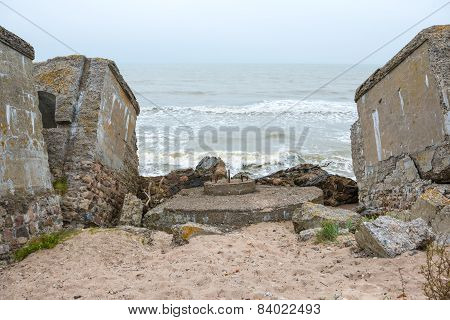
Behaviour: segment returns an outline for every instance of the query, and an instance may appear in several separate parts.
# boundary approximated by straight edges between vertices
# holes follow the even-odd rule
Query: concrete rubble
[[[420,218],[407,222],[402,221],[388,216],[382,216],[373,221],[368,221],[362,222],[355,234],[355,240],[360,247],[380,257],[391,258],[411,250],[419,249],[423,249],[434,240],[435,236],[431,229],[424,220]]]
[[[141,200],[134,195],[128,192],[124,199],[120,217],[119,224],[122,225],[128,225],[138,227],[140,228],[143,214],[143,209],[144,205]]]
[[[349,226],[355,226],[361,218],[359,214],[353,211],[339,208],[331,208],[320,204],[307,202],[295,210],[292,217],[295,232],[298,233],[305,230],[317,228],[320,228],[323,222],[327,221],[335,223],[341,228],[349,228]]]

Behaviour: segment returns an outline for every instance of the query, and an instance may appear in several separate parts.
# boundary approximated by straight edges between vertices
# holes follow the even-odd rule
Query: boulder
[[[320,228],[324,221],[330,221],[338,224],[340,228],[348,228],[350,223],[355,226],[361,217],[358,213],[350,210],[326,207],[326,206],[309,202],[306,202],[299,208],[295,210],[292,219],[294,229],[296,233],[309,229]]]
[[[212,173],[218,164],[225,165],[224,161],[219,157],[211,156],[207,156],[203,158],[202,158],[200,162],[196,166],[195,170],[203,172],[210,172]]]
[[[322,183],[317,186],[322,189],[324,193],[324,204],[330,206],[337,206],[343,204],[358,203],[358,190],[357,183],[353,180],[349,178],[336,175],[331,175]]]
[[[178,246],[183,245],[188,243],[190,238],[200,235],[222,234],[222,232],[217,228],[210,226],[194,223],[185,223],[187,224],[177,225],[172,228],[172,235],[173,233],[172,244]]]
[[[431,229],[423,219],[419,218],[409,222],[405,222],[388,216],[382,216],[373,221],[362,222],[355,234],[355,239],[357,243],[361,248],[371,252],[380,257],[394,257],[408,251],[418,249],[425,248],[428,244],[434,240],[434,234]]]
[[[129,225],[137,227],[141,226],[141,222],[143,214],[143,204],[141,200],[134,195],[129,193],[125,196],[122,208],[119,224],[124,225]]]
[[[445,196],[436,188],[430,188],[421,195],[418,198],[411,208],[411,218],[421,218],[431,225],[434,232],[439,235],[446,236],[450,236],[450,199]]]
[[[324,205],[337,206],[342,204],[357,203],[358,201],[358,190],[357,183],[352,179],[336,175],[331,175],[326,171],[316,165],[310,164],[301,164],[291,168],[279,171],[265,177],[260,178],[255,181],[260,184],[264,184],[280,186],[298,186],[302,187],[313,186],[317,187],[323,190],[324,194]]]

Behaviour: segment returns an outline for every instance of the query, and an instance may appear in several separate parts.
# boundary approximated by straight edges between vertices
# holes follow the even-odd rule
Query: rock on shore
[[[358,201],[358,188],[356,182],[349,178],[336,175],[332,175],[318,166],[311,164],[301,164],[294,167],[284,170],[279,171],[265,177],[255,180],[260,184],[282,186],[297,186],[301,187],[314,186],[323,190],[324,194],[324,205],[335,206],[344,204],[357,203]]]
[[[411,250],[424,248],[429,243],[434,240],[434,235],[431,229],[423,219],[419,218],[409,222],[404,222],[388,216],[382,216],[373,221],[362,222],[355,234],[355,239],[359,246],[381,257],[391,258]]]

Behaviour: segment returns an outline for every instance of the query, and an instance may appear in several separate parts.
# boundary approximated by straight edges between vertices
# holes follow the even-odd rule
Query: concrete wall
[[[434,184],[450,184],[450,152],[448,124],[449,111],[448,98],[450,63],[450,26],[438,26],[423,30],[404,48],[384,66],[378,70],[358,88],[355,98],[357,104],[359,119],[352,127],[351,133],[353,165],[358,184],[360,203],[368,208],[409,208],[418,196],[428,187]]]
[[[24,41],[6,30],[0,27],[0,259],[8,257],[10,252],[26,242],[29,238],[43,231],[47,232],[59,229],[62,224],[59,205],[59,197],[53,193],[45,143],[42,133],[42,123],[41,116],[38,106],[38,98],[33,84],[32,71],[33,48]]]
[[[50,168],[53,180],[57,180],[64,177],[64,164],[74,116],[74,107],[78,102],[80,82],[86,58],[82,56],[70,56],[68,57],[59,57],[43,62],[35,64],[33,69],[34,79],[36,90],[49,93],[56,97],[56,102],[55,119],[57,126],[56,128],[43,129],[43,134],[47,144]]]
[[[359,118],[361,125],[364,129],[362,133],[363,137],[366,163],[367,167],[375,165],[380,161],[386,160],[393,156],[398,156],[405,153],[410,154],[445,141],[444,120],[440,103],[439,90],[436,79],[431,70],[428,52],[428,44],[424,43],[370,90],[357,101]]]
[[[105,225],[113,224],[118,218],[124,195],[129,192],[137,192],[138,164],[135,130],[136,119],[139,112],[139,107],[134,96],[113,62],[105,59],[89,59],[82,56],[69,56],[56,58],[35,65],[35,77],[38,89],[55,94],[57,102],[57,128],[44,130],[49,152],[50,166],[55,179],[62,177],[67,181],[67,191],[61,200],[65,223]]]
[[[47,159],[47,154],[43,137],[41,117],[37,103],[37,95],[32,82],[32,60],[5,44],[0,42],[0,149],[0,195],[9,193],[22,192],[32,193],[36,191],[47,191],[52,189]]]
[[[127,146],[137,149],[133,143],[133,136],[135,132],[137,113],[135,108],[110,69],[106,73],[103,87],[97,132],[97,153],[104,164],[113,169],[120,169],[123,165],[128,151]]]

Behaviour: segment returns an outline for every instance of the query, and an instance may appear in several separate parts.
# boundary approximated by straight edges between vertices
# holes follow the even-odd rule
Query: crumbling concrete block
[[[429,243],[433,241],[435,236],[431,229],[423,219],[419,218],[409,222],[404,222],[388,216],[382,216],[373,221],[362,222],[355,234],[355,239],[360,247],[377,255],[377,256],[391,258],[411,250],[425,248]]]
[[[355,96],[359,118],[351,130],[353,167],[358,183],[360,204],[368,208],[387,209],[408,209],[425,189],[431,185],[450,182],[450,138],[448,90],[450,83],[450,25],[430,27],[422,31],[385,65],[372,74],[357,90]]]
[[[129,193],[125,196],[122,208],[121,213],[119,224],[140,227],[142,219],[143,213],[143,208],[144,206],[141,200],[134,195]]]

